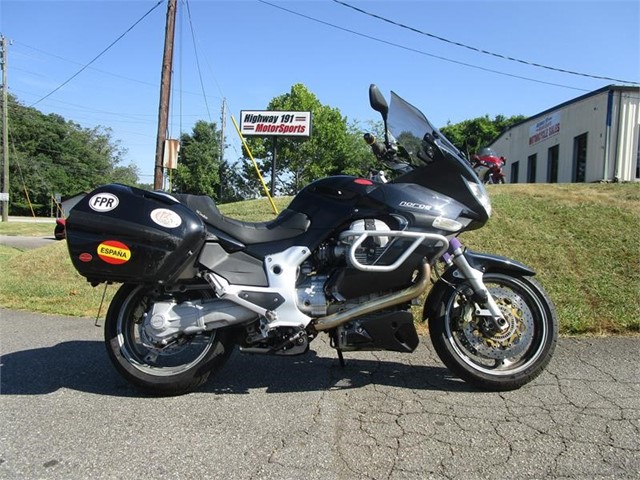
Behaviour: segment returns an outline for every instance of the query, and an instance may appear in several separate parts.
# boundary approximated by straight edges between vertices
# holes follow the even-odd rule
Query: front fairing
[[[392,183],[411,183],[420,185],[452,198],[466,206],[465,216],[474,220],[472,228],[481,226],[489,219],[491,208],[487,193],[482,183],[468,162],[453,144],[432,125],[422,112],[392,92],[388,118],[388,129],[394,140],[398,145],[398,159],[402,165],[391,167],[403,173],[394,179]]]

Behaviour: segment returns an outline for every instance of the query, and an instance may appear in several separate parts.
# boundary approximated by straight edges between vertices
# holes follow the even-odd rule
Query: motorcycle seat
[[[232,236],[247,245],[263,243],[282,240],[294,237],[303,233],[307,230],[310,224],[309,218],[305,214],[288,209],[283,210],[275,219],[265,222],[246,222],[226,217],[220,212],[212,198],[204,195],[172,194],[177,200],[200,216],[205,223]]]

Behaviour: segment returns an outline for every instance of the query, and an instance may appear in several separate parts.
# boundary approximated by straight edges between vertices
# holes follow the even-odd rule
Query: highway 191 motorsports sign
[[[296,137],[309,137],[311,134],[311,112],[299,111],[255,111],[241,110],[241,116],[240,128],[243,136],[273,136]]]

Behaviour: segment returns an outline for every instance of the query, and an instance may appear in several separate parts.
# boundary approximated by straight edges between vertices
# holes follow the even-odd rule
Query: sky
[[[610,84],[640,84],[640,1],[592,0],[501,0],[343,1],[352,7],[331,0],[178,0],[169,131],[172,139],[190,131],[197,120],[220,122],[223,99],[227,105],[225,158],[234,162],[242,153],[230,116],[239,121],[240,110],[264,110],[272,98],[289,92],[292,85],[302,83],[325,104],[338,109],[347,120],[365,126],[381,117],[368,106],[368,86],[375,82],[386,96],[391,90],[419,108],[438,127],[485,115],[532,115]],[[161,70],[167,9],[166,0],[71,1],[0,0],[0,34],[7,38],[7,88],[23,104],[46,113],[56,113],[87,128],[108,127],[126,153],[122,162],[139,166],[141,183],[153,183]]]

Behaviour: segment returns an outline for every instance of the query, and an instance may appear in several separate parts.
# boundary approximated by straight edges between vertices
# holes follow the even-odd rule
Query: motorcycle
[[[374,84],[369,92],[371,106],[382,115],[386,134],[382,141],[366,136],[376,157],[396,174],[388,184],[351,176],[336,176],[317,180],[306,186],[272,222],[248,223],[222,216],[211,197],[146,191],[114,183],[96,188],[71,211],[66,223],[68,248],[73,265],[90,283],[122,282],[111,302],[105,319],[105,343],[109,358],[119,373],[137,387],[156,395],[178,395],[195,389],[220,370],[234,348],[248,354],[299,355],[307,352],[312,341],[324,331],[344,366],[343,352],[381,350],[410,353],[420,344],[410,305],[427,292],[422,316],[437,354],[452,372],[480,389],[504,391],[519,388],[539,375],[551,359],[557,340],[557,320],[552,301],[533,277],[536,272],[517,261],[465,248],[457,238],[462,232],[482,227],[491,215],[491,204],[485,188],[460,152],[417,109],[392,92],[390,106]]]
[[[502,184],[506,183],[503,168],[506,163],[506,158],[502,156],[499,157],[495,151],[489,148],[482,148],[478,153],[472,156],[472,165],[478,176],[486,184]]]

